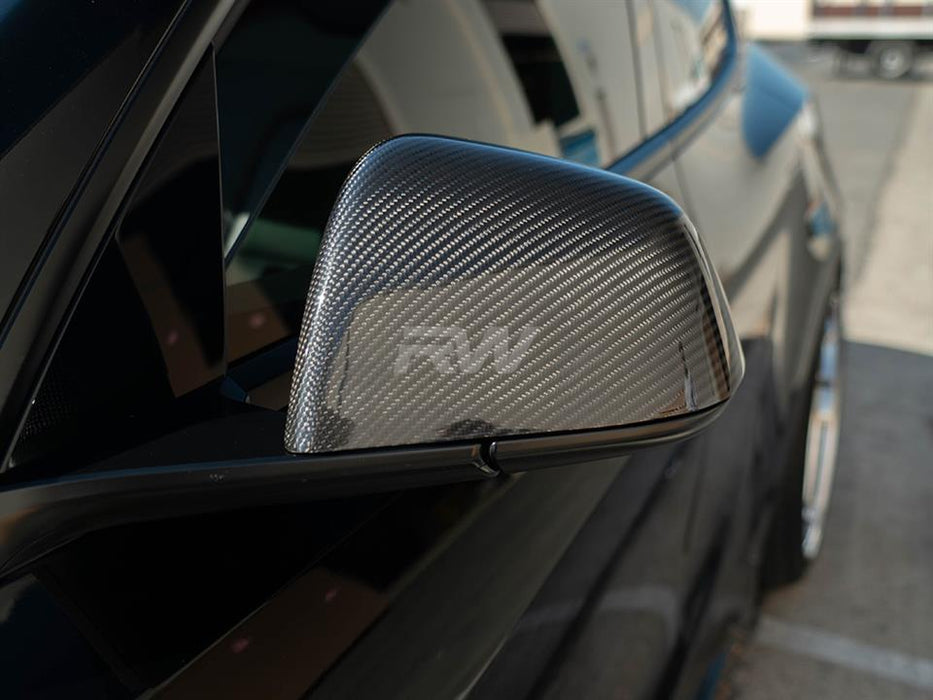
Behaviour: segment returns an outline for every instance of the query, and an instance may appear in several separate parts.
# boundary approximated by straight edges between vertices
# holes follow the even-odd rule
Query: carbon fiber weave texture
[[[741,373],[741,358],[716,276],[707,263],[692,225],[671,199],[647,186],[606,172],[524,152],[431,136],[405,136],[380,144],[363,157],[347,179],[332,212],[312,282],[300,336],[286,430],[286,449],[303,453],[434,442],[494,435],[544,433],[623,425],[679,415],[724,402]]]

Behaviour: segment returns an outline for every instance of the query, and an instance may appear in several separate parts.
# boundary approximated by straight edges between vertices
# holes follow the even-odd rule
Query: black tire
[[[848,65],[849,53],[839,46],[833,51],[833,74],[837,76],[842,76],[848,73]]]
[[[796,428],[769,533],[762,570],[762,583],[765,590],[787,585],[800,579],[806,571],[808,563],[804,556],[802,544],[803,538],[803,486],[808,420],[812,395],[814,371],[806,390],[806,397],[801,420]]]
[[[874,71],[878,77],[888,80],[893,80],[901,78],[909,74],[913,68],[915,57],[915,47],[913,41],[901,41],[886,40],[872,42],[869,48],[869,53]]]
[[[801,413],[794,433],[769,533],[762,570],[762,584],[765,589],[792,583],[802,577],[810,563],[819,553],[837,462],[844,386],[845,364],[844,338],[837,290],[831,297],[826,312],[822,334],[811,366]],[[811,479],[820,477],[818,482],[809,486],[809,503],[805,500],[804,481],[807,476],[808,431],[814,429],[817,450],[809,458],[832,460],[828,462],[811,462]],[[816,413],[810,414],[815,399],[819,408]],[[827,401],[832,419],[827,423]],[[804,505],[808,506],[806,522]]]

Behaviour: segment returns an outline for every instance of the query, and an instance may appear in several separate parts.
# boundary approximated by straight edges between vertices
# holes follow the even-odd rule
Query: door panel
[[[766,151],[753,148],[743,120],[751,95],[764,89],[756,72],[747,70],[746,54],[741,50],[719,75],[728,74],[727,86],[700,118],[701,128],[679,130],[673,141],[687,207],[722,280],[746,359],[746,379],[722,416],[705,436],[710,446],[702,479],[696,492],[689,535],[693,568],[702,571],[703,561],[716,556],[720,560],[710,586],[709,603],[696,624],[695,639],[685,659],[677,694],[687,697],[720,647],[727,626],[748,614],[757,586],[755,562],[759,561],[768,523],[768,500],[786,465],[788,437],[796,426],[815,340],[813,314],[822,316],[832,265],[810,253],[807,219],[810,202],[801,167],[802,136],[798,115]],[[686,76],[669,75],[664,87],[669,109],[677,109],[690,81]],[[679,20],[659,22],[666,65],[670,64]],[[666,0],[658,6],[672,9]]]
[[[471,698],[529,698],[545,692],[557,671],[564,666],[563,660],[589,609],[598,604],[600,588],[614,568],[621,553],[627,550],[631,533],[653,508],[675,473],[669,469],[673,453],[672,447],[633,456],[619,474],[558,562],[490,665],[471,692]]]
[[[400,589],[383,617],[311,694],[312,698],[376,697],[387,698],[444,698],[460,696],[476,682],[578,532],[625,465],[625,458],[602,461],[527,473],[503,485],[501,493],[469,518],[442,547],[430,554],[399,585]]]
[[[651,461],[662,465],[661,480],[649,503],[627,535],[624,546],[607,568],[576,624],[564,640],[550,673],[540,687],[542,696],[550,698],[571,697],[603,698],[618,697],[649,697],[656,693],[679,646],[690,589],[685,533],[696,481],[704,465],[700,458],[704,445],[701,437],[667,450],[652,451],[632,459],[631,469],[650,469]]]
[[[658,692],[679,668],[715,581],[722,554],[715,544],[736,518],[728,506],[744,491],[742,465],[753,464],[762,427],[752,422],[768,393],[761,377],[747,382],[716,430],[678,446],[652,449],[634,456],[535,472],[485,483],[415,490],[385,496],[313,503],[292,510],[270,509],[114,529],[83,538],[36,566],[43,586],[79,625],[128,693],[156,687],[170,677],[164,691],[225,687],[241,691],[258,678],[282,678],[282,689],[319,696],[451,697],[474,690],[477,696],[643,695]],[[356,54],[348,37],[326,39],[334,54],[290,72],[263,59],[250,64],[249,47],[303,48],[315,45],[306,17],[261,16],[250,31],[266,32],[257,44],[234,42],[220,49],[218,68],[244,67],[258,91],[268,70],[281,69],[281,95],[291,95],[287,80],[318,78],[297,104],[281,103],[240,158],[220,161],[243,167],[230,187],[225,234],[227,357],[235,371],[243,357],[262,363],[269,348],[293,335],[332,198],[357,157],[379,139],[413,130],[484,140],[605,165],[627,149],[659,116],[656,107],[639,106],[633,62],[625,62],[630,13],[615,10],[605,23],[586,24],[570,3],[543,0],[530,15],[517,3],[413,0],[392,4]],[[782,272],[780,234],[738,240],[741,227],[723,228],[705,198],[725,192],[692,191],[694,172],[717,148],[733,147],[725,126],[692,158],[687,143],[666,137],[649,166],[630,171],[687,204],[725,268],[738,247],[733,298],[763,340],[760,353],[749,330],[747,355],[755,367],[769,367],[772,325],[753,323],[776,315],[773,289]],[[289,359],[286,345],[277,365],[264,372],[264,387],[284,378],[261,402],[273,409],[285,405]],[[220,135],[235,133],[222,111],[257,99],[220,75]],[[609,84],[605,65],[623,71],[624,80]],[[542,72],[553,79],[552,90],[539,90]],[[126,597],[106,594],[116,579]],[[662,62],[644,60],[646,76]],[[159,545],[166,551],[157,561],[149,553]]]

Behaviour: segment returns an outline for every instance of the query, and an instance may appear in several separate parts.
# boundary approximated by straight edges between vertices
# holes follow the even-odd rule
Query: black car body
[[[781,519],[788,490],[799,515],[799,463],[826,320],[842,277],[838,203],[821,144],[818,114],[805,89],[758,48],[739,44],[728,5],[717,0],[600,3],[398,0],[394,2],[202,1],[58,4],[29,0],[0,9],[0,61],[2,65],[0,347],[0,694],[4,697],[463,697],[691,697],[713,683],[727,633],[754,614],[764,562],[786,537],[799,548],[800,523]],[[511,475],[480,469],[408,471],[401,480],[338,458],[292,479],[278,459],[305,296],[330,209],[355,161],[381,140],[409,132],[438,134],[549,154],[644,181],[679,201],[695,224],[723,285],[745,360],[745,378],[710,428],[688,439]]]

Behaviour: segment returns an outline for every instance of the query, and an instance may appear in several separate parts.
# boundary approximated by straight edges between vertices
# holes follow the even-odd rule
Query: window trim
[[[25,422],[28,409],[47,373],[50,362],[90,279],[113,234],[113,224],[174,107],[206,53],[211,51],[213,38],[234,6],[246,0],[207,0],[202,3],[185,3],[178,11],[119,110],[89,163],[76,181],[72,193],[37,254],[0,329],[0,475],[7,470],[12,452]]]
[[[721,106],[725,95],[734,83],[738,72],[736,68],[739,59],[737,33],[729,0],[717,0],[722,3],[723,19],[726,25],[727,40],[719,70],[704,93],[682,111],[671,121],[605,169],[612,172],[646,180],[665,164],[672,154],[671,150],[679,150],[685,147]]]

